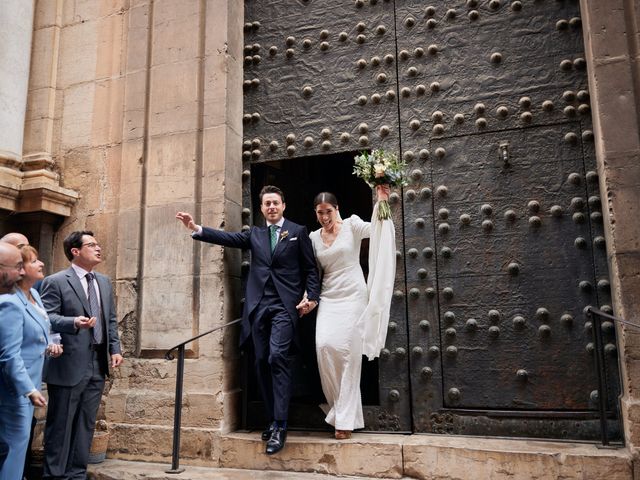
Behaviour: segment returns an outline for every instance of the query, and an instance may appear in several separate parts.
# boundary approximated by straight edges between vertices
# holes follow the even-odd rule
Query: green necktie
[[[278,241],[277,232],[278,226],[274,224],[275,225],[270,225],[269,230],[270,228],[270,241],[271,253],[273,254],[274,251]]]

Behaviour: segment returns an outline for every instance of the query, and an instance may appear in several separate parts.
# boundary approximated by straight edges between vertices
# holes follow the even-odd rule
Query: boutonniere
[[[279,238],[279,241],[281,241],[283,240],[288,236],[289,232],[285,230],[286,231],[282,231]]]

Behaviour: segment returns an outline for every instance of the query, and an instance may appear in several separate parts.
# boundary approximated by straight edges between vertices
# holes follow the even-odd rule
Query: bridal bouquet
[[[355,157],[355,161],[353,174],[364,180],[372,189],[378,185],[403,186],[407,185],[405,172],[406,168],[406,163],[398,159],[397,155],[393,153],[388,153],[381,149],[377,149],[368,153],[366,151]],[[379,201],[378,210],[378,220],[391,219],[391,212],[387,200]]]

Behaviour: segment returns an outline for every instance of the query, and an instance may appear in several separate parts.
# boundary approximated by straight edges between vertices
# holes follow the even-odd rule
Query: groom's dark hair
[[[282,190],[275,186],[271,185],[266,185],[261,190],[259,195],[260,203],[262,203],[263,195],[273,193],[277,194],[280,196],[282,203],[285,203],[284,195],[282,191]]]

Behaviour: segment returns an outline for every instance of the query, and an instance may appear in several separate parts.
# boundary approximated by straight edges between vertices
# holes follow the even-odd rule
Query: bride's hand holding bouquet
[[[399,160],[396,154],[386,152],[381,149],[376,149],[369,153],[365,152],[355,157],[355,163],[353,173],[364,180],[371,188],[375,188],[379,204],[378,207],[378,220],[385,220],[391,218],[391,211],[388,202],[390,187],[404,186],[407,185],[405,172],[406,168],[406,163]]]

